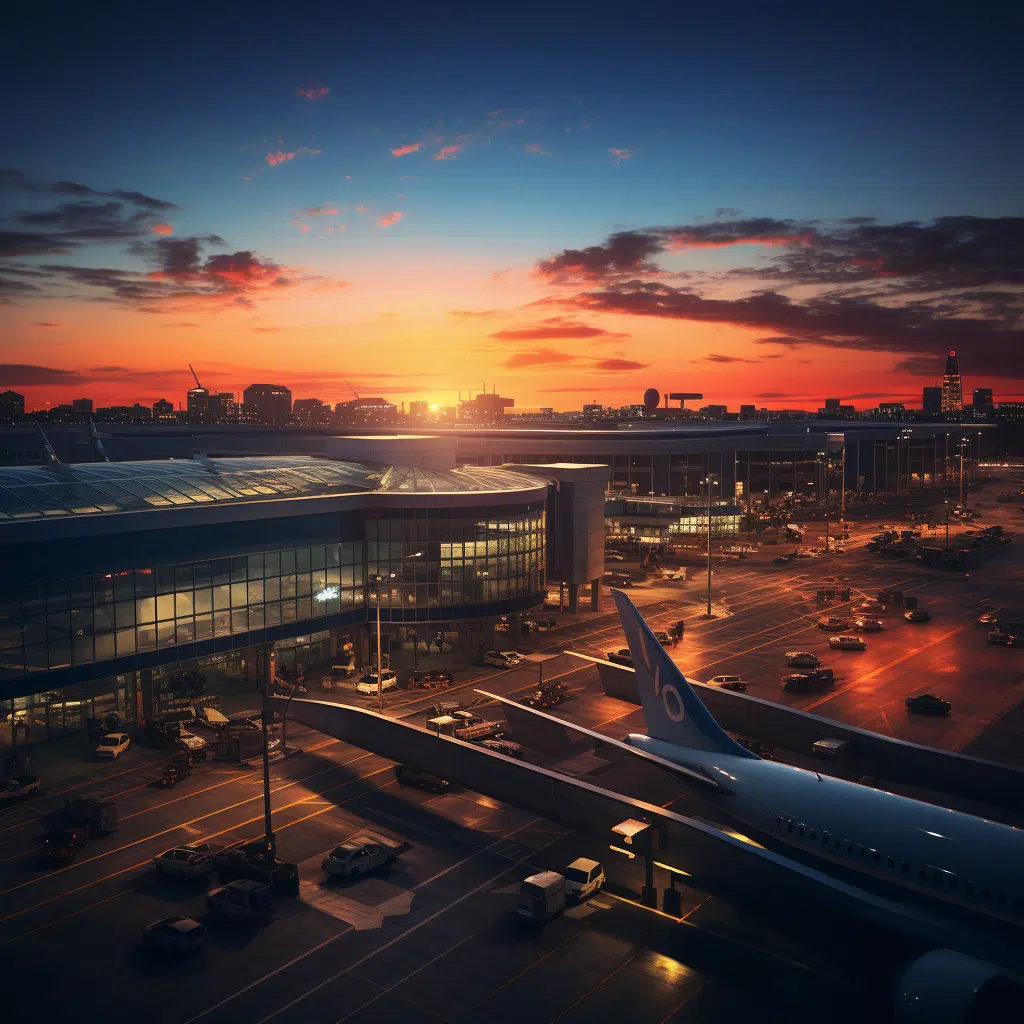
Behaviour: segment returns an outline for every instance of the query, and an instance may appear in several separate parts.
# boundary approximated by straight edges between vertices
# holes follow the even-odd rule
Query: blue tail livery
[[[631,653],[649,736],[670,743],[690,748],[749,758],[758,757],[730,737],[719,725],[658,641],[625,592],[614,590],[612,592]]]

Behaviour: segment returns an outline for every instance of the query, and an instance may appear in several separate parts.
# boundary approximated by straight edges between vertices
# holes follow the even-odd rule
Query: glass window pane
[[[156,599],[152,597],[149,597],[136,600],[136,620],[140,623],[147,623],[155,621],[156,611]]]
[[[264,585],[262,580],[250,580],[247,586],[247,604],[252,605],[262,603],[264,596]]]
[[[230,635],[230,611],[214,611],[214,632],[216,637],[226,636]]]
[[[197,614],[195,618],[195,624],[196,640],[202,640],[210,639],[213,635],[213,618],[212,614]]]
[[[264,588],[266,601],[276,601],[280,600],[281,594],[281,582],[280,578],[268,578],[265,582]]]
[[[157,619],[161,621],[164,620],[174,618],[174,602],[175,598],[172,592],[167,594],[162,594],[157,597]]]
[[[201,589],[194,592],[194,604],[196,613],[207,613],[213,610],[213,593],[212,588]]]
[[[281,567],[280,552],[275,551],[265,553],[265,576],[270,577],[279,576],[281,572]]]
[[[189,591],[176,593],[175,598],[175,613],[176,617],[191,616],[194,611],[193,593],[190,589]]]
[[[311,567],[311,553],[309,548],[300,548],[295,551],[296,565],[296,572],[308,572]]]
[[[137,642],[138,652],[146,651],[155,649],[156,643],[156,628],[155,624],[140,625],[137,629]]]
[[[248,599],[247,594],[247,585],[244,583],[233,583],[231,586],[231,605],[234,607],[245,607]]]
[[[164,648],[173,645],[175,638],[175,622],[172,620],[165,622],[158,622],[157,627],[157,643],[159,648]]]
[[[242,608],[234,608],[231,613],[232,625],[232,633],[248,632],[248,609],[244,607]]]
[[[268,603],[264,605],[265,617],[265,624],[267,627],[279,625],[281,622],[281,610],[279,601],[272,603]]]
[[[295,572],[295,551],[292,549],[288,549],[281,552],[281,574],[284,575],[290,574]]]
[[[116,624],[119,629],[135,625],[135,600],[119,601],[115,607],[115,612]]]
[[[249,629],[253,630],[264,628],[264,607],[261,603],[257,605],[250,605],[249,610]]]
[[[95,638],[95,659],[97,662],[111,660],[115,657],[115,642],[113,633],[98,635]]]
[[[231,574],[231,582],[244,582],[247,577],[247,558],[243,556],[232,557],[230,570]]]
[[[230,608],[230,585],[225,584],[214,587],[214,610],[220,610]]]
[[[116,635],[116,649],[118,657],[136,654],[136,639],[135,628],[129,629],[119,630]]]
[[[252,580],[262,578],[264,574],[263,563],[263,554],[252,554],[248,556],[248,579]]]

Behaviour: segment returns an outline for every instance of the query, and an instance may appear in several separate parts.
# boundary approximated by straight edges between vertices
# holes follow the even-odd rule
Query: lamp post
[[[821,458],[824,504],[825,538],[825,549],[826,555],[829,551],[829,468],[830,468],[828,451],[818,453]]]
[[[377,655],[376,664],[376,669],[378,689],[378,713],[382,715],[384,710],[383,691],[383,678],[381,640],[381,619],[380,588],[381,584],[395,579],[397,574],[392,572],[385,576],[378,572],[368,578],[376,584],[376,651]],[[402,557],[402,561],[422,557],[424,552],[420,551]]]
[[[714,475],[709,473],[705,481],[707,485],[707,608],[706,615],[709,619],[712,615],[712,527],[711,523],[712,507],[712,487],[715,480]]]
[[[959,482],[960,502],[961,510],[964,505],[964,439],[962,438],[959,445]]]
[[[948,552],[949,546],[949,499],[945,499],[945,548]]]

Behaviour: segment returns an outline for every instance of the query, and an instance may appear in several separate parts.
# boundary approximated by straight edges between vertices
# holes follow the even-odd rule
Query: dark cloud
[[[799,339],[781,336],[772,336],[763,338],[755,339],[754,343],[760,345],[778,345],[793,348],[800,348],[804,343]]]
[[[715,353],[711,353],[703,357],[703,361],[721,364],[746,363],[756,363],[761,360],[744,358]]]
[[[45,329],[61,328],[63,325],[59,323],[46,321],[37,321],[32,325],[38,328]]]
[[[78,372],[29,364],[0,364],[0,387],[23,386],[67,385],[85,383],[85,378]]]
[[[575,357],[570,354],[561,352],[548,348],[542,348],[534,351],[521,352],[512,356],[503,364],[506,369],[521,369],[535,366],[559,364],[573,361]]]
[[[731,207],[720,207],[715,209],[714,214],[716,220],[725,218],[732,219],[736,219],[740,217],[742,211]]]
[[[551,283],[596,282],[623,276],[644,273],[656,273],[658,268],[651,259],[663,250],[663,242],[655,232],[623,231],[611,235],[604,243],[583,249],[568,249],[537,265],[536,274]]]
[[[776,400],[792,398],[802,398],[802,396],[796,396],[787,394],[783,392],[773,391],[768,392],[764,392],[753,395],[753,398],[765,400]]]
[[[562,317],[553,317],[525,328],[503,329],[488,336],[493,339],[503,341],[525,341],[576,339],[593,339],[600,338],[605,340],[628,338],[629,335],[607,331],[603,329],[572,321]]]
[[[67,181],[51,182],[32,178],[23,171],[11,169],[0,169],[0,188],[15,189],[31,193],[71,197],[93,197],[114,198],[154,212],[180,209],[176,204],[148,196],[140,192],[117,189],[110,191],[99,191],[78,183]]]
[[[594,361],[593,368],[600,371],[625,371],[638,370],[647,368],[650,364],[619,358],[611,358]]]

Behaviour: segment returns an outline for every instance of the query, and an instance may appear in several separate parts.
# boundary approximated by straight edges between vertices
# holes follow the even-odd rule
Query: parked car
[[[451,685],[453,681],[452,673],[444,669],[436,669],[420,670],[411,672],[406,682],[407,688],[428,690],[445,688]]]
[[[518,758],[522,758],[522,748],[520,744],[510,740],[489,738],[480,741],[480,745],[485,747],[493,751],[509,756]]]
[[[1024,647],[1024,632],[1015,632],[1005,628],[997,627],[990,631],[986,640],[990,644],[1012,647]]]
[[[168,877],[203,878],[213,873],[216,868],[215,856],[223,848],[215,844],[199,843],[195,844],[177,846],[153,858],[154,865],[158,872]]]
[[[866,650],[867,645],[865,640],[861,637],[856,635],[841,635],[829,637],[829,647],[833,649],[852,651],[861,651]]]
[[[557,620],[551,619],[539,619],[534,621],[534,631],[541,633],[553,630],[558,626]]]
[[[904,613],[904,617],[907,621],[915,623],[926,623],[931,621],[931,615],[927,610],[921,609],[913,609]]]
[[[620,553],[611,552],[605,554],[605,562],[621,563],[625,561],[625,556]]]
[[[368,833],[363,836],[339,844],[323,859],[321,867],[330,877],[352,879],[392,863],[402,851],[402,844],[376,834]]]
[[[389,669],[385,669],[379,675],[379,682],[377,672],[366,672],[356,685],[356,689],[359,693],[377,695],[381,689],[385,692],[398,687],[398,678],[395,672]]]
[[[655,639],[663,646],[670,646],[678,643],[678,637],[674,636],[666,631],[655,631],[654,634]]]
[[[852,609],[855,615],[872,617],[885,616],[887,613],[888,606],[875,601],[866,601],[857,605]]]
[[[249,879],[240,879],[210,891],[207,895],[207,908],[214,917],[236,923],[257,923],[267,920],[275,911],[271,888],[266,884]]]
[[[782,688],[788,692],[797,693],[804,693],[819,692],[827,687],[827,683],[815,673],[792,673],[782,677]]]
[[[612,652],[607,652],[607,660],[613,663],[629,667],[633,667],[632,657],[629,648],[625,648]]]
[[[38,777],[30,774],[22,774],[0,782],[0,803],[11,802],[37,794],[40,789],[40,781]]]
[[[950,702],[935,695],[927,693],[906,698],[905,703],[907,710],[914,713],[948,715],[952,706]]]
[[[858,617],[853,624],[855,630],[859,633],[864,633],[868,632],[873,633],[880,632],[884,629],[883,624],[880,620],[861,617]]]
[[[353,659],[339,661],[337,664],[332,665],[329,670],[321,675],[321,688],[328,691],[341,688],[351,679],[360,673]]]
[[[189,753],[196,762],[206,762],[208,755],[208,744],[205,739],[183,728],[179,734],[177,745],[178,749]]]
[[[581,902],[588,897],[600,891],[606,880],[601,863],[587,858],[576,858],[563,872],[565,892],[567,899]]]
[[[395,764],[395,777],[399,784],[412,786],[438,793],[443,793],[449,788],[450,784],[447,780],[414,766],[406,764]]]
[[[81,850],[85,848],[88,842],[88,830],[83,827],[69,827],[50,832],[43,837],[40,842],[40,858],[44,865],[64,864],[70,864]]]
[[[564,701],[568,695],[567,690],[557,681],[542,684],[534,691],[525,697],[524,702],[531,707],[543,708],[556,706]]]
[[[821,659],[812,653],[799,651],[797,652],[786,652],[785,657],[787,664],[793,667],[802,667],[817,668],[821,663]]]
[[[206,926],[190,918],[174,916],[158,920],[148,925],[142,935],[147,945],[169,952],[179,954],[194,952],[200,949],[205,945],[207,934]]]
[[[496,651],[489,651],[484,656],[484,664],[495,667],[507,669],[515,668],[520,664],[522,659],[518,653],[514,651],[508,651],[504,652]]]
[[[840,630],[849,628],[850,624],[848,619],[835,616],[828,616],[818,620],[818,627],[823,630]]]
[[[131,741],[127,733],[121,732],[111,732],[101,737],[95,749],[95,757],[104,760],[116,760],[129,749]]]
[[[746,682],[740,676],[734,675],[717,675],[708,681],[708,685],[716,686],[728,690],[736,692],[746,692],[748,687]]]

